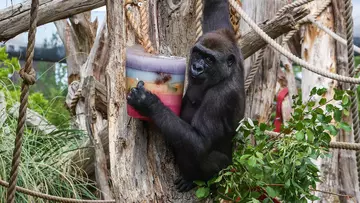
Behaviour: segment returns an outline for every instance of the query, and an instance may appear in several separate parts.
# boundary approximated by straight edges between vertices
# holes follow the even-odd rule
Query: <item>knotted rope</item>
[[[252,83],[261,65],[262,60],[263,60],[266,47],[265,47],[261,49],[257,57],[256,61],[252,67],[249,74],[248,75],[246,79],[244,84],[246,93],[248,89]]]
[[[147,1],[142,1],[144,2],[139,2],[138,5],[140,8],[141,26],[142,33],[142,37],[143,45],[145,49],[148,53],[154,53],[155,51],[149,38],[149,28],[148,15],[146,7],[147,7],[145,3]]]
[[[134,31],[135,35],[138,39],[140,44],[143,45],[141,30],[139,26],[137,25],[134,15],[132,11],[132,7],[129,3],[127,6],[126,4],[126,16],[128,21],[130,25]]]
[[[196,20],[195,18],[196,26],[196,37],[195,41],[196,39],[196,42],[203,33],[202,28],[202,21],[203,7],[202,0],[196,0],[195,3],[196,1],[195,8],[195,12]]]
[[[235,38],[237,42],[240,38],[240,16],[232,6],[230,6],[230,19],[233,29],[235,33]],[[241,5],[241,1],[239,0],[237,0],[238,4]]]
[[[129,23],[133,29],[137,38],[139,39],[140,43],[144,48],[147,53],[153,54],[156,52],[153,46],[149,37],[149,20],[146,1],[141,1],[136,3],[128,1],[126,5],[126,16]],[[130,5],[135,5],[139,9],[141,22],[141,26],[139,27],[136,22],[134,16],[132,12],[132,6]]]
[[[312,1],[315,1],[313,0],[298,0],[294,2],[286,5],[284,6],[276,13],[275,18],[279,17],[287,11],[291,9],[296,8],[303,5],[308,3]]]
[[[26,117],[26,113],[28,102],[29,86],[34,84],[36,80],[36,75],[34,70],[32,66],[33,62],[35,39],[37,24],[37,17],[39,2],[39,0],[32,0],[31,8],[30,13],[30,26],[28,34],[28,41],[26,55],[26,62],[24,68],[20,70],[19,74],[23,80],[21,88],[20,104],[18,122],[16,132],[15,146],[13,154],[12,164],[12,168],[10,174],[10,184],[7,193],[7,203],[13,203],[15,198],[16,186],[18,173],[18,169],[21,158],[21,151],[24,128]]]

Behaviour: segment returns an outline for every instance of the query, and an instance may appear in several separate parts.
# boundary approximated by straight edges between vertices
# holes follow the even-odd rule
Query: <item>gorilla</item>
[[[229,4],[227,0],[204,0],[203,17],[203,34],[197,41],[190,51],[188,74],[188,86],[182,100],[180,117],[176,116],[173,112],[160,101],[158,97],[145,89],[143,81],[139,81],[136,87],[131,89],[127,98],[128,104],[137,110],[141,115],[149,117],[160,130],[173,151],[175,156],[175,160],[180,170],[180,176],[175,182],[176,187],[179,192],[186,192],[195,187],[194,180],[207,181],[232,162],[232,139],[235,134],[238,123],[244,116],[245,102],[243,57],[237,45],[234,32],[230,21]]]

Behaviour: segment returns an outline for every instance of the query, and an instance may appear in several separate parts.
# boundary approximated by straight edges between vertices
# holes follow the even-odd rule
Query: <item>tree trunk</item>
[[[339,150],[338,153],[339,173],[338,177],[339,187],[339,194],[350,195],[356,198],[358,203],[360,200],[360,193],[358,183],[358,179],[357,168],[356,164],[355,151],[343,150]],[[345,13],[345,6],[343,2],[335,0],[332,0],[334,19],[334,29],[337,34],[343,37],[346,37]],[[335,44],[336,46],[336,59],[338,74],[343,75],[348,75],[347,66],[347,47],[336,40]],[[337,141],[346,142],[354,142],[354,137],[353,132],[346,132],[341,129],[339,136],[337,137]],[[340,202],[356,202],[355,199],[349,200],[344,197],[340,197]],[[345,116],[344,114],[343,118],[347,123],[351,124],[352,122],[351,116]],[[348,85],[344,84],[340,84],[342,89],[348,88]]]
[[[182,193],[176,192],[173,183],[178,174],[174,164],[173,156],[164,142],[163,136],[149,123],[128,117],[126,110],[124,70],[120,69],[121,61],[118,59],[119,55],[124,54],[124,50],[118,47],[124,33],[121,32],[121,25],[124,20],[122,17],[124,10],[119,9],[123,5],[114,4],[113,0],[108,2],[107,6],[108,16],[109,36],[116,36],[114,40],[110,40],[111,50],[110,52],[115,54],[110,56],[108,70],[108,99],[110,99],[108,108],[109,124],[109,144],[111,168],[111,172],[114,189],[114,194],[117,202],[191,202],[195,201],[194,192]],[[157,6],[155,1],[150,1],[150,25],[159,25],[156,27],[151,27],[150,31],[150,35],[156,48],[158,46],[161,54],[183,56],[187,55],[189,49],[195,38],[192,2],[186,0],[175,5],[170,1],[159,1]],[[134,42],[129,40],[126,45],[130,45]],[[155,10],[159,13],[151,13]],[[133,38],[129,37],[128,40]]]
[[[247,106],[246,117],[248,117],[259,120],[259,122],[267,122],[270,118],[271,113],[273,104],[274,96],[276,92],[277,76],[278,72],[280,68],[280,64],[279,53],[270,48],[266,48],[263,61],[255,78],[247,93]],[[243,1],[243,7],[244,9],[252,19],[256,22],[261,22],[267,19],[274,17],[276,13],[281,7],[287,3],[287,0],[262,1],[264,0],[252,0],[250,1]],[[256,56],[254,55],[245,60],[245,75],[247,75],[251,66],[256,60]],[[252,29],[244,22],[240,22],[241,27],[240,28],[241,32],[245,33]],[[275,41],[279,42],[280,38]]]
[[[336,59],[335,44],[335,40],[314,25],[310,24],[304,27],[303,33],[302,55],[303,59],[317,67],[324,69],[327,72],[336,72],[338,67]],[[315,163],[320,167],[321,174],[320,172],[322,182],[317,185],[317,190],[329,192],[339,193],[339,185],[340,187],[339,178],[339,149],[330,149],[331,158],[316,159]],[[328,89],[327,93],[323,95],[328,101],[333,98],[334,90],[337,86],[338,82],[332,79],[326,78],[319,75],[303,69],[302,94],[303,101],[308,101],[311,89],[314,87],[324,87]],[[320,22],[333,31],[334,25],[333,6],[330,6],[316,19]],[[318,202],[339,202],[339,196],[321,192],[315,192],[316,195],[322,199]],[[314,12],[323,4],[323,0],[317,0],[309,4],[309,8]],[[321,99],[321,96],[314,96],[312,100],[317,100]],[[332,137],[332,141],[336,141],[336,137]],[[333,104],[335,102],[329,102]]]

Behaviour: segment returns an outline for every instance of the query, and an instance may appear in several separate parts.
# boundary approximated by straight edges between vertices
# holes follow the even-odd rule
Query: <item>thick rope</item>
[[[247,77],[244,84],[245,89],[246,93],[248,89],[252,83],[261,65],[264,55],[266,48],[267,47],[265,47],[261,49],[258,55],[255,63],[252,67],[250,72]]]
[[[230,19],[233,29],[235,32],[235,38],[237,42],[239,40],[241,36],[240,31],[240,16],[232,6],[230,6]],[[241,1],[239,0],[237,0],[238,4],[241,5]]]
[[[305,61],[297,57],[284,48],[266,34],[243,10],[237,3],[235,0],[229,0],[230,4],[238,11],[243,18],[249,25],[251,27],[269,44],[276,50],[293,61],[297,63],[301,66],[310,71],[323,76],[329,78],[343,82],[358,84],[360,84],[360,80],[359,78],[355,78],[344,76],[329,72],[327,72],[324,70],[317,68]]]
[[[35,71],[32,66],[33,60],[35,40],[36,31],[37,23],[37,15],[39,3],[39,0],[32,0],[30,15],[30,26],[28,34],[28,42],[26,54],[26,62],[24,68],[20,70],[19,74],[23,80],[21,91],[19,113],[18,122],[16,132],[15,146],[13,154],[12,164],[12,168],[10,174],[10,185],[7,192],[7,203],[13,203],[15,198],[16,187],[18,172],[19,164],[21,160],[21,151],[24,128],[26,117],[26,113],[28,102],[29,86],[35,83],[36,79]]]
[[[202,17],[203,7],[202,0],[194,0],[196,1],[195,8],[195,12],[196,20],[195,18],[196,26],[196,30],[195,35],[196,33],[196,39],[195,39],[196,41],[200,38],[203,33],[202,28]]]
[[[288,4],[283,7],[276,13],[275,18],[279,17],[285,12],[288,10],[301,6],[308,3],[312,1],[315,1],[313,0],[299,0],[297,1],[296,1],[292,3]]]
[[[352,5],[351,0],[345,0],[345,10],[346,32],[347,43],[348,61],[348,73],[350,77],[354,77],[355,75],[354,53],[353,30],[352,8]],[[358,103],[357,94],[357,88],[354,84],[350,84],[350,89],[355,93],[351,98],[351,107],[350,105],[353,126],[353,130],[355,141],[356,143],[360,143],[359,126],[360,125],[359,118]],[[357,168],[358,176],[358,183],[360,187],[360,153],[358,150],[356,153]]]
[[[16,190],[24,194],[26,194],[31,196],[48,200],[66,203],[112,203],[116,201],[114,200],[82,200],[78,199],[64,198],[50,195],[35,191],[30,190],[22,187],[16,186]],[[8,185],[10,184],[2,180],[0,180],[0,185],[6,187],[10,186]]]
[[[145,3],[147,2],[145,1],[141,2],[139,2],[138,5],[140,8],[141,26],[142,33],[142,37],[143,45],[146,51],[151,54],[155,52],[155,51],[149,38],[149,22],[148,15],[146,7],[147,7]]]
[[[128,21],[130,25],[133,29],[136,36],[139,40],[141,45],[143,45],[143,42],[141,30],[139,26],[137,24],[134,16],[132,10],[133,9],[131,5],[129,4],[127,5],[126,6],[126,16]]]
[[[71,98],[70,107],[70,108],[72,112],[76,112],[75,107],[76,109],[77,104],[81,97],[82,89],[80,88],[78,89],[77,90],[73,98]]]
[[[339,142],[338,142],[330,142],[329,147],[332,148],[336,149],[353,150],[360,151],[360,144],[358,143]],[[279,139],[283,137],[283,135],[277,132],[271,131],[265,131],[265,134],[271,137],[272,138],[279,138]]]

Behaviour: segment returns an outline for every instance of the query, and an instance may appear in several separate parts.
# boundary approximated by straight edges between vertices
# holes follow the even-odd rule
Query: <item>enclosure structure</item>
[[[102,192],[101,198],[107,200],[115,199],[119,202],[137,202],[141,201],[158,202],[190,202],[196,199],[192,193],[176,193],[172,183],[177,175],[177,170],[173,163],[173,158],[156,128],[139,120],[128,117],[127,112],[126,97],[125,58],[126,48],[137,43],[165,55],[187,56],[190,48],[201,31],[198,18],[201,13],[201,2],[183,1],[178,2],[153,0],[142,2],[116,1],[110,0],[106,1],[107,11],[107,20],[101,27],[100,32],[96,33],[98,23],[90,21],[88,10],[104,5],[103,1],[92,0],[85,1],[80,9],[65,9],[77,7],[78,1],[72,0],[62,4],[40,0],[38,15],[38,25],[57,20],[55,23],[66,48],[68,71],[69,92],[67,104],[76,116],[76,123],[80,129],[86,130],[91,138],[88,144],[94,145],[94,149],[84,152],[74,153],[74,160],[90,173],[94,173],[99,187]],[[277,13],[288,2],[284,0],[264,1],[242,1],[242,7],[249,16],[256,21],[268,36],[285,45],[296,55],[301,57],[317,68],[342,75],[345,68],[339,69],[343,62],[334,60],[346,55],[345,47],[342,43],[338,43],[314,25],[308,25],[309,15],[325,25],[339,34],[346,33],[343,12],[345,6],[337,1],[301,1],[308,3],[307,7],[300,9],[289,8]],[[232,4],[234,27],[240,27],[238,34],[240,47],[246,60],[246,76],[251,73],[255,77],[248,81],[246,117],[257,119],[261,122],[269,122],[273,106],[273,100],[279,89],[288,86],[290,94],[285,99],[282,110],[284,121],[288,118],[291,95],[297,94],[291,63],[285,58],[280,58],[280,53],[270,48],[266,41],[243,20],[239,20],[238,10]],[[344,192],[359,199],[355,155],[353,151],[333,149],[333,159],[326,158],[321,162],[326,180],[320,187],[327,191]],[[0,27],[10,27],[10,21],[5,19],[20,19],[18,24],[0,35],[0,40],[6,40],[28,29],[30,1],[25,6],[19,7],[15,13],[13,7],[1,12],[4,20],[0,20]],[[329,95],[337,84],[334,79],[328,79],[303,69],[303,74],[312,79],[304,80],[302,84],[303,98],[313,85],[326,85],[330,88]],[[354,142],[351,136],[339,135],[339,141]],[[60,9],[59,15],[51,15],[49,8]],[[90,159],[82,162],[77,162],[85,153]],[[321,195],[324,200],[331,200],[332,196]],[[326,62],[330,64],[314,64],[314,62]],[[285,71],[280,68],[280,61],[285,67]],[[299,32],[299,25],[304,29]],[[345,169],[340,169],[340,162]],[[79,52],[88,54],[80,56]],[[69,21],[61,19],[69,17]],[[107,184],[110,180],[112,188]]]

